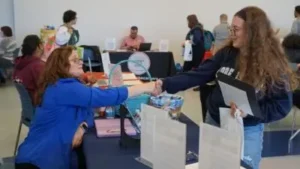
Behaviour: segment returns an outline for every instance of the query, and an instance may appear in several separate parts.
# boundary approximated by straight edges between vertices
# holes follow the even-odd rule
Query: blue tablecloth
[[[88,169],[125,169],[123,168],[130,169],[149,169],[148,167],[136,161],[134,157],[139,157],[140,151],[138,148],[134,149],[121,149],[119,146],[119,138],[97,138],[95,129],[91,129],[84,137],[83,144],[83,148],[85,156]],[[199,136],[199,127],[184,115],[180,119],[180,121],[187,124],[187,151],[191,151],[198,154]],[[242,166],[249,168],[243,163],[242,161]]]

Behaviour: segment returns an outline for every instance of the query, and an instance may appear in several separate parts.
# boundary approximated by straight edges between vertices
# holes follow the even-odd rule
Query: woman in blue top
[[[151,92],[155,89],[154,83],[149,83],[136,86],[105,89],[105,90],[94,87],[89,87],[82,83],[78,79],[83,73],[82,66],[82,62],[79,58],[76,51],[71,47],[65,47],[54,50],[47,61],[39,83],[36,96],[34,101],[37,105],[35,117],[32,123],[27,137],[24,142],[20,145],[16,159],[16,169],[31,169],[35,168],[46,169],[69,169],[71,164],[70,159],[72,151],[81,145],[83,136],[86,129],[94,126],[94,116],[92,108],[96,108],[121,104],[129,97],[141,94],[144,92]],[[81,169],[85,166],[80,166]]]
[[[195,86],[202,85],[215,79],[218,72],[240,80],[256,88],[258,103],[264,118],[260,119],[256,117],[241,113],[244,123],[244,149],[243,160],[247,163],[254,169],[259,169],[261,157],[264,127],[263,123],[267,123],[279,120],[283,118],[290,112],[292,105],[292,90],[296,88],[297,84],[296,79],[288,65],[288,61],[281,48],[280,44],[273,31],[269,20],[265,12],[257,7],[246,7],[235,14],[232,21],[230,43],[218,51],[213,58],[207,60],[203,63],[195,70],[176,75],[176,76],[157,81],[157,88],[162,91],[166,91],[170,93],[175,93],[179,91],[185,90]],[[233,114],[237,108],[234,103],[230,105],[226,105],[222,96],[221,87],[217,84],[206,101],[208,111],[206,122],[216,126],[220,126],[220,115],[219,108],[231,106]]]

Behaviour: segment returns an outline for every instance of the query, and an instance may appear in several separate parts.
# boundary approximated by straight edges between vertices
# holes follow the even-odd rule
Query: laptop
[[[139,50],[137,51],[150,51],[152,44],[153,43],[141,43],[139,47]]]

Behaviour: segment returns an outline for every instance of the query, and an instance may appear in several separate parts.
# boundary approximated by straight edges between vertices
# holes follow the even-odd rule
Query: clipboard
[[[250,109],[251,113],[249,112],[245,112],[250,115],[252,115],[260,119],[264,119],[263,118],[258,101],[256,96],[256,92],[255,88],[250,85],[245,83],[230,76],[224,74],[220,72],[218,72],[217,75],[217,79],[222,92],[223,97],[226,104],[229,106],[229,105],[230,104],[225,101],[228,100],[235,102],[239,108],[244,111],[243,108],[244,107],[248,107],[246,111],[248,111],[248,108]],[[232,96],[236,93],[235,92],[224,91],[224,84],[229,86],[231,88],[245,92],[247,98],[242,98],[248,100],[248,103],[244,103],[240,104],[241,100],[237,97],[235,98]],[[224,94],[227,93],[228,93],[229,92],[229,94]]]

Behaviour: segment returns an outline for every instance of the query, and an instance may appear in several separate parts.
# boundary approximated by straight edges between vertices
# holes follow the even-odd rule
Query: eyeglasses
[[[242,30],[243,29],[236,26],[231,26],[230,28],[229,26],[230,33],[234,36],[236,36],[236,33]]]
[[[74,58],[74,59],[69,60],[74,63],[78,64],[82,63],[82,59],[78,58]]]

